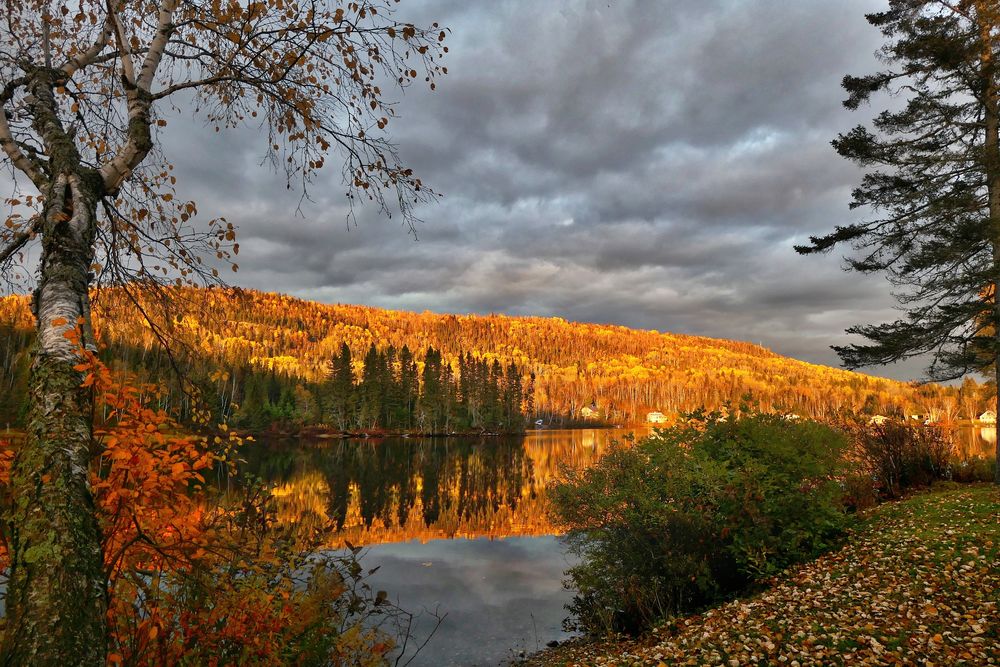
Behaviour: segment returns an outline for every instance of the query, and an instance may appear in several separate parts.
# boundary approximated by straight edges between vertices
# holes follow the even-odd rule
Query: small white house
[[[657,411],[647,413],[647,422],[649,423],[658,424],[667,423],[669,418],[661,412]]]
[[[979,421],[986,424],[990,424],[995,425],[997,422],[997,415],[995,411],[991,410],[988,410],[979,416]]]
[[[598,416],[598,411],[590,406],[584,406],[580,411],[580,417],[587,419],[594,418]]]
[[[890,421],[889,417],[882,415],[874,415],[869,419],[868,424],[871,425],[883,425]]]

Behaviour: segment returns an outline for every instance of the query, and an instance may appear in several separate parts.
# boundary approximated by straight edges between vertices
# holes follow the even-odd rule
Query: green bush
[[[577,591],[570,608],[577,627],[590,632],[639,631],[658,619],[698,608],[725,597],[831,546],[842,531],[846,521],[840,484],[836,480],[847,439],[840,433],[815,422],[786,420],[776,415],[754,414],[724,421],[719,413],[695,413],[685,424],[659,431],[635,445],[615,445],[593,468],[568,472],[551,494],[554,517],[568,528],[566,542],[581,562],[569,570],[567,585]]]

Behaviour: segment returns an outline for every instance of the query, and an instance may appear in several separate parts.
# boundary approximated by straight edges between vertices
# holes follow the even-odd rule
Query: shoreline
[[[990,620],[997,615],[997,595],[1000,590],[1000,489],[991,484],[942,484],[866,511],[844,545],[776,576],[769,587],[696,613],[669,619],[640,637],[575,637],[511,663],[521,667],[567,667],[579,665],[746,664],[824,664],[832,662],[867,664],[998,664],[989,659],[1000,656],[1000,634]]]

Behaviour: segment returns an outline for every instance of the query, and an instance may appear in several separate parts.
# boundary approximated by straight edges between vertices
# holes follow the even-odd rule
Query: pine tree
[[[955,379],[971,372],[1000,374],[1000,299],[996,298],[1000,274],[1000,11],[995,0],[957,0],[953,3],[924,0],[891,0],[889,10],[866,16],[888,39],[880,55],[889,69],[863,77],[845,76],[846,108],[856,109],[880,91],[903,95],[906,105],[881,112],[874,120],[874,131],[861,125],[832,142],[839,154],[871,170],[854,191],[851,206],[874,212],[872,219],[840,227],[796,250],[803,253],[824,252],[843,242],[853,245],[858,255],[848,260],[851,268],[865,273],[885,272],[897,289],[897,297],[906,312],[906,318],[879,325],[856,325],[847,331],[865,337],[869,343],[835,348],[848,368],[879,365],[929,353],[932,359],[927,372],[935,380]],[[1000,455],[995,480],[1000,485]]]
[[[324,390],[327,415],[342,429],[346,429],[353,423],[356,403],[354,380],[350,347],[344,342],[341,346],[340,354],[334,357],[331,363],[331,372]]]
[[[458,411],[458,386],[451,363],[443,360],[441,370],[442,404],[442,412],[441,417],[445,432],[452,432],[457,425]]]
[[[249,370],[245,375],[246,379],[243,390],[243,399],[240,406],[239,417],[239,424],[245,428],[257,429],[264,426],[265,414],[268,401],[266,391],[261,376]]]
[[[359,387],[360,400],[359,409],[359,419],[362,426],[368,428],[373,428],[378,426],[382,413],[383,399],[385,394],[383,382],[385,377],[382,369],[385,364],[383,356],[372,343],[365,357],[361,383]]]
[[[402,424],[405,405],[398,369],[397,352],[394,346],[390,345],[385,351],[380,361],[379,373],[381,385],[383,389],[383,403],[381,425],[388,429],[400,428]]]
[[[520,431],[523,427],[524,418],[521,409],[523,395],[521,373],[512,361],[507,368],[503,391],[503,428],[508,431]]]
[[[442,424],[440,418],[442,413],[443,393],[441,385],[441,354],[432,347],[428,347],[425,356],[424,366],[422,374],[422,385],[420,401],[420,409],[425,424],[431,432],[436,432]]]

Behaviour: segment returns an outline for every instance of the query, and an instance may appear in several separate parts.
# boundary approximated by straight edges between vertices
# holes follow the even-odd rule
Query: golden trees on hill
[[[748,392],[766,408],[808,416],[828,416],[845,410],[889,414],[955,413],[957,389],[935,385],[921,387],[788,359],[754,344],[630,329],[619,326],[569,322],[556,318],[525,318],[402,312],[352,305],[314,303],[281,295],[242,290],[185,290],[181,301],[190,304],[190,310],[171,325],[172,335],[197,363],[215,370],[272,372],[284,381],[312,385],[324,380],[343,343],[350,348],[360,380],[363,358],[371,346],[412,350],[422,371],[424,351],[432,345],[457,374],[461,355],[470,354],[491,364],[495,359],[506,369],[511,363],[521,370],[526,388],[533,378],[534,401],[530,414],[544,418],[577,417],[581,408],[592,405],[602,420],[614,423],[641,421],[649,409],[672,413],[737,401]],[[123,365],[148,367],[153,374],[161,366],[158,338],[128,305],[105,294],[105,311],[97,316],[98,335]],[[0,322],[22,330],[29,323],[25,298],[10,297],[0,302]],[[241,388],[228,385],[239,401]]]

